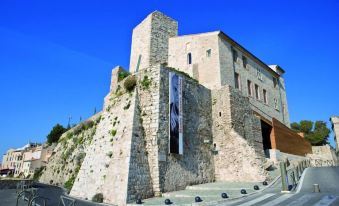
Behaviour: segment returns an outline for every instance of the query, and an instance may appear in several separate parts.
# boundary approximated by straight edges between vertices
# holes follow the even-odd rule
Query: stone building
[[[284,70],[276,65],[267,65],[221,31],[192,35],[178,36],[178,22],[155,10],[133,30],[129,77],[124,78],[124,70],[120,65],[113,69],[109,94],[105,97],[103,110],[94,127],[83,150],[86,155],[80,167],[67,182],[73,179],[74,184],[70,192],[72,196],[89,199],[101,192],[104,197],[104,202],[122,205],[134,200],[138,197],[143,198],[158,196],[165,192],[183,189],[189,185],[218,181],[263,181],[268,177],[264,167],[266,158],[272,158],[273,153],[290,154],[297,156],[304,156],[312,151],[311,144],[290,129],[285,85],[283,77]],[[41,178],[47,184],[61,175],[55,172],[62,162],[64,168],[68,168],[76,154],[71,154],[62,159],[62,155],[55,155]],[[77,151],[77,140],[71,141],[72,130],[61,137],[60,142],[71,142],[72,151]],[[128,92],[126,85],[130,85],[134,78],[137,86]],[[70,148],[61,153],[70,153]],[[58,144],[60,151],[63,146]]]
[[[336,146],[336,151],[339,152],[339,116],[334,116],[330,118],[330,120],[332,124],[332,129],[334,133],[334,138]]]
[[[14,149],[10,149],[3,155],[3,159],[2,170],[6,171],[6,173],[11,173],[15,177],[20,177],[18,176],[25,177],[31,176],[34,174],[35,170],[41,167],[47,165],[48,159],[51,155],[55,146],[51,146],[38,144],[29,143],[21,148]]]

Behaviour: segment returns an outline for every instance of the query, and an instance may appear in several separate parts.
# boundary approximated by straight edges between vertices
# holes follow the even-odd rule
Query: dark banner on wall
[[[172,72],[170,72],[169,75],[169,119],[170,117],[169,130],[170,135],[169,138],[169,153],[183,154],[183,131],[182,116],[183,112],[182,105],[182,81],[183,83],[182,77],[179,76]]]

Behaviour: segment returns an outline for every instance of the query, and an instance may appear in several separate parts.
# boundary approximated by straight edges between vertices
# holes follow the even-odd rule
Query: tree
[[[56,124],[47,136],[47,143],[52,144],[50,143],[58,142],[59,139],[63,133],[67,131],[68,130],[61,125],[60,124]]]
[[[291,124],[291,128],[296,131],[300,131],[300,127],[299,123],[294,122],[292,123]]]
[[[305,120],[301,120],[299,126],[300,124],[300,132],[302,132],[306,134],[310,134],[312,130],[313,126],[313,122],[311,121]]]
[[[309,141],[313,146],[319,146],[323,145],[328,144],[328,139],[330,132],[326,125],[326,122],[322,121],[317,121],[314,123],[311,121],[307,120],[303,120],[299,122],[300,123],[295,122],[291,124],[291,128],[297,132],[303,132],[304,134],[305,139]]]

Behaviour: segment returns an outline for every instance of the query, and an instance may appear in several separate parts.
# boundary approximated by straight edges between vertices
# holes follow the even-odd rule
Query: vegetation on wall
[[[135,76],[130,76],[128,77],[127,77],[124,83],[124,88],[127,89],[125,90],[129,92],[133,91],[136,85],[136,80]]]
[[[47,136],[47,143],[50,144],[55,143],[53,142],[58,142],[58,141],[62,135],[64,133],[69,129],[64,128],[62,125],[58,124],[56,124],[52,129],[48,135]]]
[[[77,126],[75,127],[73,131],[74,135],[78,135],[79,134],[83,131],[93,127],[95,124],[96,123],[92,120],[87,120],[81,123]]]
[[[103,203],[104,198],[102,193],[98,193],[96,194],[92,197],[92,201],[94,202]]]
[[[41,167],[39,168],[34,171],[33,180],[38,180],[42,174],[44,169],[45,169],[45,167]]]
[[[152,82],[150,78],[146,75],[143,77],[143,79],[140,83],[142,87],[142,89],[145,89],[143,90],[148,89],[149,89],[150,86]]]
[[[75,179],[75,175],[73,175],[65,182],[64,187],[65,188],[69,191],[72,189]]]
[[[118,81],[121,81],[130,75],[130,73],[126,71],[122,71],[118,73]]]
[[[313,146],[321,146],[329,143],[328,138],[330,133],[330,129],[328,129],[326,123],[323,121],[318,121],[314,122],[309,120],[303,120],[299,122],[300,123],[295,122],[291,124],[291,128],[297,132],[301,132],[304,133],[304,138],[310,142]]]

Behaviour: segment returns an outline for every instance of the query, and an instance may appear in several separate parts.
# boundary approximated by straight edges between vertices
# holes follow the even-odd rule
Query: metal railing
[[[32,198],[29,203],[28,206],[36,206],[37,204],[36,205],[36,200],[40,199],[43,200],[43,206],[46,206],[46,200],[50,200],[49,199],[41,196],[36,196]],[[40,204],[39,206],[41,206]]]
[[[75,206],[76,200],[73,198],[62,195],[61,194],[58,206]]]
[[[288,192],[296,188],[296,187],[300,180],[302,174],[305,169],[311,166],[311,161],[309,160],[305,160],[298,162],[299,163],[293,165],[290,169],[287,170],[287,162],[280,162],[281,179],[282,183],[282,192]]]
[[[20,198],[22,198],[23,201],[27,201],[28,203],[32,202],[30,201],[37,196],[37,188],[30,188],[28,189],[24,189],[18,193],[16,202],[16,206],[18,206]]]

